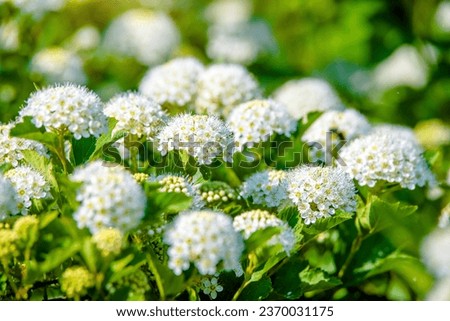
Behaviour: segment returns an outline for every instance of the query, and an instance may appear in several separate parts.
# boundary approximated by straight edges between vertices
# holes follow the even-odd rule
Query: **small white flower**
[[[252,5],[250,1],[246,0],[215,0],[206,8],[205,13],[207,19],[211,23],[225,27],[232,25],[237,25],[249,21],[251,17],[252,13]]]
[[[70,82],[80,84],[85,84],[87,79],[86,75],[83,69],[83,62],[77,54],[69,50],[59,47],[53,47],[49,48],[46,48],[40,51],[33,56],[30,69],[33,74],[37,74],[41,76],[49,83],[57,83]]]
[[[267,171],[257,172],[246,179],[242,186],[241,196],[247,199],[251,199],[252,203],[269,207],[274,208],[281,206],[285,202],[287,191],[286,172],[279,170],[265,170]]]
[[[18,207],[22,215],[26,215],[31,207],[33,199],[43,199],[51,197],[49,183],[45,179],[43,175],[30,167],[26,166],[19,166],[6,172],[4,175],[11,183],[15,190],[18,197]]]
[[[436,229],[427,236],[422,243],[421,250],[422,257],[425,264],[428,268],[435,276],[439,278],[443,278],[450,277],[450,227]]]
[[[214,301],[217,297],[217,293],[223,291],[223,286],[218,283],[218,279],[215,275],[211,277],[204,277],[201,282],[201,289],[205,295],[208,295]]]
[[[302,218],[307,225],[315,223],[317,219],[330,217],[335,214],[337,210],[342,210],[348,212],[354,212],[356,209],[356,190],[353,182],[349,175],[340,168],[330,167],[316,167],[302,166],[295,169],[288,174],[288,195],[290,199],[297,207]]]
[[[233,225],[236,231],[241,232],[243,235],[244,239],[248,239],[254,232],[270,227],[279,227],[283,230],[271,239],[268,244],[271,245],[281,244],[285,252],[289,255],[295,244],[295,236],[292,228],[288,226],[288,224],[267,211],[259,210],[260,209],[246,212],[239,215],[234,218]]]
[[[171,55],[178,45],[180,41],[180,35],[176,26],[170,17],[162,12],[154,12],[150,10],[142,9],[133,9],[124,13],[115,19],[106,30],[104,41],[104,46],[112,52],[123,56],[132,57],[144,65],[155,65],[162,62]]]
[[[244,248],[243,240],[240,234],[234,230],[233,226],[232,219],[223,213],[210,211],[188,211],[179,214],[171,225],[167,229],[164,236],[164,240],[169,246],[168,252],[169,260],[168,264],[170,269],[177,275],[188,269],[191,263],[195,266],[201,275],[212,275],[221,270],[230,270],[241,271],[240,258],[242,252]]]
[[[373,188],[378,181],[384,181],[390,183],[397,183],[404,188],[413,189],[417,186],[423,187],[426,183],[433,185],[435,181],[434,177],[422,155],[423,151],[419,145],[413,134],[409,134],[408,131],[389,128],[387,130],[377,129],[365,136],[357,138],[341,149],[339,155],[342,161],[337,164],[361,185],[366,185]]]
[[[104,112],[106,116],[116,119],[118,121],[113,131],[125,131],[140,138],[141,136],[151,141],[155,137],[159,128],[164,124],[167,119],[167,115],[162,109],[160,105],[152,99],[137,93],[130,92],[121,94],[115,96],[105,105]]]
[[[215,116],[197,115],[182,114],[174,117],[168,122],[167,126],[163,128],[157,136],[158,145],[158,149],[164,156],[168,151],[179,150],[187,152],[191,156],[200,164],[209,164],[216,158],[222,156],[227,161],[231,160],[230,150],[234,146],[233,135],[224,122]]]
[[[83,184],[77,192],[77,201],[81,203],[74,214],[74,218],[77,222],[78,227],[81,228],[87,227],[93,235],[104,228],[115,228],[124,233],[128,232],[139,224],[145,213],[146,199],[145,194],[140,185],[136,182],[131,174],[122,167],[116,164],[109,164],[97,161],[80,168],[76,169],[71,179],[75,182],[80,182]]]
[[[0,175],[0,221],[4,220],[7,216],[16,214],[20,211],[17,206],[19,202],[18,194],[17,193],[10,181],[1,174]]]
[[[178,58],[156,67],[150,69],[144,76],[139,86],[139,91],[145,95],[154,99],[165,108],[169,109],[173,108],[185,109],[190,108],[193,103],[197,89],[197,84],[198,78],[204,68],[200,61],[194,58]]]
[[[23,155],[23,151],[30,150],[36,151],[40,155],[48,157],[47,149],[40,143],[31,140],[13,137],[9,136],[10,130],[14,127],[14,123],[4,125],[0,125],[0,163],[7,163],[13,166],[13,167],[17,167],[22,161],[24,157]]]
[[[243,149],[246,145],[250,147],[255,144],[269,140],[272,135],[277,134],[284,135],[289,137],[296,128],[297,122],[289,114],[282,105],[272,100],[253,100],[242,104],[233,109],[228,118],[228,123],[233,133],[239,149]]]
[[[33,93],[27,101],[25,106],[20,112],[20,117],[31,116],[32,121],[37,128],[45,127],[46,130],[52,132],[65,131],[67,130],[72,133],[75,139],[92,136],[97,137],[107,130],[107,124],[106,117],[103,113],[103,104],[98,96],[84,87],[70,84],[65,84],[46,88]]]
[[[195,106],[197,113],[204,114],[228,115],[233,108],[242,103],[260,97],[261,94],[257,83],[253,76],[242,66],[234,64],[213,64],[202,73],[200,75],[198,82],[197,99],[196,97]]]
[[[423,58],[415,47],[408,45],[403,45],[398,48],[388,57],[378,65],[376,67],[373,73],[373,80],[375,88],[382,91],[401,86],[407,86],[414,89],[420,89],[424,87],[428,81],[428,67]]]
[[[306,118],[309,112],[321,112],[331,110],[335,110],[339,111],[345,109],[339,97],[329,83],[322,79],[310,78],[304,78],[299,80],[293,80],[289,81],[276,90],[273,95],[275,100],[285,105],[289,113],[297,120]]]

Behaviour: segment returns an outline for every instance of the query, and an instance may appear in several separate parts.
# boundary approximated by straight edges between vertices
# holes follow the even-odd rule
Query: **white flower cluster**
[[[246,102],[261,96],[259,86],[254,78],[245,68],[240,65],[234,64],[213,64],[206,69],[199,77],[197,87],[197,95],[195,103],[196,112],[200,114],[215,114],[227,116],[232,109],[241,103]]]
[[[152,99],[137,93],[129,92],[114,96],[105,106],[104,110],[104,114],[118,121],[113,131],[120,131],[124,130],[133,135],[135,135],[139,138],[144,137],[147,139],[152,140],[156,135],[159,128],[164,125],[167,118],[166,114],[162,109],[160,105]]]
[[[295,244],[295,237],[294,232],[288,224],[267,211],[257,209],[243,213],[235,217],[233,221],[233,225],[236,231],[241,232],[243,235],[244,239],[248,239],[253,233],[259,230],[262,230],[268,227],[279,227],[283,230],[271,239],[268,244],[271,245],[281,244],[285,252],[289,255]]]
[[[260,55],[276,48],[275,42],[268,26],[263,21],[246,21],[246,22],[234,25],[214,25],[209,28],[208,33],[208,42],[206,50],[209,57],[216,61],[248,65],[256,61]]]
[[[139,91],[155,100],[164,107],[168,109],[175,108],[187,109],[193,104],[197,88],[197,83],[199,76],[203,71],[204,67],[202,63],[196,59],[191,57],[177,58],[162,65],[150,69],[144,76],[139,86]]]
[[[86,75],[83,69],[83,61],[77,54],[69,50],[59,47],[50,47],[42,50],[35,54],[32,59],[30,68],[32,73],[42,76],[48,83],[59,83],[70,82],[80,84],[85,84],[87,79]]]
[[[174,117],[168,122],[167,126],[162,129],[158,135],[157,139],[158,143],[158,149],[163,156],[169,151],[174,150],[184,151],[196,159],[199,164],[209,164],[217,157],[222,156],[227,161],[231,160],[230,150],[234,145],[233,135],[224,122],[215,116],[197,115],[182,114]]]
[[[195,185],[190,182],[189,178],[177,175],[178,174],[164,174],[158,176],[154,178],[150,178],[150,181],[161,183],[161,187],[159,189],[160,192],[175,193],[181,193],[193,199],[193,202],[191,206],[192,209],[201,209],[204,205],[203,201],[199,194],[198,186]]]
[[[389,131],[376,130],[368,135],[356,139],[349,144],[341,149],[339,155],[343,163],[339,162],[339,165],[353,178],[361,185],[366,185],[372,188],[379,181],[399,184],[404,188],[413,189],[417,186],[423,186],[427,183],[434,183],[434,177],[422,155],[422,150],[415,139],[405,139],[408,135],[403,136],[397,131]]]
[[[18,213],[18,207],[17,207],[19,199],[14,187],[8,179],[3,176],[5,175],[0,174],[0,221],[4,220],[8,215],[13,215]]]
[[[413,130],[407,126],[392,124],[384,123],[380,123],[382,124],[377,124],[373,126],[372,131],[370,134],[375,135],[389,135],[392,137],[396,137],[396,141],[397,140],[407,141],[418,146],[418,148],[421,148],[418,140]]]
[[[16,20],[12,19],[4,21],[0,24],[0,51],[11,52],[15,52],[19,48],[20,44],[20,31],[19,26]]]
[[[71,37],[69,44],[70,48],[76,51],[81,51],[94,50],[99,45],[101,40],[101,36],[99,30],[95,26],[91,25],[85,25],[76,31]]]
[[[252,13],[252,6],[250,1],[246,0],[214,0],[206,9],[205,14],[208,21],[213,24],[223,26],[238,25],[250,20]]]
[[[410,45],[403,45],[397,49],[387,58],[376,67],[373,73],[373,80],[375,88],[382,91],[399,86],[407,86],[416,89],[420,89],[424,87],[428,80],[428,67],[424,60],[416,48]]]
[[[308,113],[315,112],[321,112],[331,110],[343,110],[344,106],[339,97],[329,83],[324,80],[315,78],[304,78],[302,79],[289,81],[276,90],[273,95],[275,100],[285,105],[289,113],[297,120],[307,117]]]
[[[46,13],[52,11],[57,11],[63,8],[66,3],[66,0],[42,0],[38,1],[34,0],[9,0],[15,7],[19,8],[22,12],[30,14],[36,18],[40,18]]]
[[[272,208],[280,207],[286,199],[287,189],[286,172],[279,170],[266,170],[251,175],[242,185],[241,196],[247,199],[251,199],[252,203]]]
[[[356,189],[350,176],[340,168],[332,167],[317,167],[301,166],[289,173],[287,178],[288,182],[288,195],[290,199],[298,208],[300,214],[306,224],[315,223],[317,219],[329,217],[335,214],[337,210],[342,210],[348,212],[354,212],[356,209]]]
[[[169,246],[168,252],[169,260],[168,264],[170,269],[178,276],[185,270],[189,269],[191,262],[196,267],[201,275],[212,275],[221,270],[230,270],[241,271],[240,258],[242,252],[244,248],[243,240],[239,233],[234,230],[233,225],[232,218],[220,212],[206,211],[187,211],[179,214],[168,228],[164,236],[164,240]]]
[[[302,137],[303,142],[314,142],[325,146],[327,139],[327,133],[333,133],[342,136],[342,139],[349,141],[359,136],[366,134],[370,131],[371,126],[365,117],[357,111],[353,109],[347,109],[343,111],[328,111],[321,115],[307,130]]]
[[[106,164],[99,161],[95,161],[82,168],[76,169],[71,179],[75,182],[80,182],[83,184],[77,192],[77,199],[80,203],[80,205],[74,214],[74,218],[77,222],[78,227],[81,228],[87,227],[93,235],[104,228],[115,228],[124,233],[136,227],[140,222],[143,217],[146,204],[146,196],[140,185],[134,180],[132,175],[123,168],[117,165]]]
[[[229,116],[227,121],[233,133],[239,149],[243,150],[245,146],[251,147],[255,144],[266,141],[274,134],[284,135],[289,137],[292,132],[296,130],[297,125],[297,121],[291,117],[281,104],[271,100],[253,100],[242,104],[233,109]]]
[[[23,155],[23,151],[32,150],[43,156],[48,157],[47,149],[41,143],[31,140],[13,137],[10,136],[10,131],[14,124],[7,124],[5,125],[0,125],[0,163],[6,163],[16,167],[20,164],[24,157]]]
[[[421,250],[422,257],[425,264],[428,268],[435,276],[439,278],[450,277],[450,227],[436,229],[427,236],[422,243]]]
[[[31,209],[33,199],[43,199],[51,197],[49,183],[45,179],[43,175],[30,167],[26,166],[19,166],[6,172],[4,176],[10,181],[16,192],[18,197],[18,207],[22,215],[28,214],[30,207]]]
[[[65,84],[46,88],[33,93],[27,101],[26,105],[20,112],[20,117],[31,116],[35,126],[39,128],[44,126],[46,130],[55,132],[67,130],[72,133],[75,139],[80,139],[81,137],[98,136],[107,130],[107,122],[106,117],[103,113],[103,105],[99,97],[94,93],[83,87],[70,84]]]
[[[450,1],[441,1],[437,7],[435,14],[434,19],[438,27],[444,32],[450,33]]]
[[[132,9],[115,18],[106,31],[104,42],[105,47],[109,50],[120,55],[134,58],[141,63],[145,65],[155,65],[162,62],[171,55],[178,45],[180,41],[180,35],[176,26],[170,17],[162,12],[154,12],[150,10],[142,9]]]

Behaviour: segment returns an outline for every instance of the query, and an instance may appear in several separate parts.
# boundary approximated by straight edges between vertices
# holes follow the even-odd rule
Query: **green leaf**
[[[300,277],[300,272],[304,270],[307,266],[308,262],[298,257],[291,259],[279,269],[276,273],[272,278],[274,291],[281,295],[287,299],[292,300],[297,299],[303,295],[302,283]]]
[[[126,136],[126,131],[121,131],[115,132],[114,135],[112,133],[118,120],[113,119],[109,119],[109,131],[106,133],[101,135],[96,141],[94,150],[90,156],[88,161],[94,161],[92,160],[100,159],[104,156],[112,156],[113,158],[118,157],[120,162],[120,156],[113,151],[109,149],[113,143],[122,138]]]
[[[323,270],[316,268],[312,268],[308,266],[299,274],[302,283],[301,287],[303,292],[316,291],[322,291],[327,290],[333,288],[342,284],[342,283],[337,277],[331,276]]]
[[[315,236],[336,226],[348,220],[352,219],[353,214],[340,211],[338,211],[335,215],[327,218],[322,218],[317,220],[314,224],[306,225],[303,228],[303,232],[311,236]]]
[[[277,227],[267,227],[267,228],[254,232],[245,242],[245,246],[247,254],[248,253],[254,252],[259,249],[266,246],[267,241],[268,241],[274,236],[280,233],[281,232],[281,228]]]
[[[189,209],[192,203],[193,199],[190,197],[182,193],[171,192],[169,193],[163,192],[151,191],[147,193],[148,198],[145,218],[146,220],[159,219],[162,214],[175,214],[185,210]]]
[[[397,224],[402,220],[416,211],[418,207],[413,205],[404,204],[400,202],[390,203],[382,199],[375,195],[369,195],[365,207],[359,207],[357,215],[357,219],[360,225],[369,231],[369,233],[375,233],[384,229],[392,225]]]
[[[44,128],[36,128],[34,124],[32,123],[31,118],[27,116],[23,118],[23,122],[16,124],[14,128],[12,128],[10,132],[10,136],[15,137],[23,138],[32,140],[37,141],[45,145],[49,150],[53,152],[57,149],[58,143],[58,135],[50,132],[46,132]]]
[[[96,138],[92,136],[91,136],[87,138],[82,137],[81,139],[77,140],[73,138],[71,144],[72,142],[72,149],[74,160],[74,165],[77,166],[86,163],[94,152],[96,148]]]
[[[37,151],[33,150],[23,150],[22,153],[27,164],[37,171],[42,174],[47,182],[57,191],[59,191],[58,183],[53,173],[53,165],[51,162],[51,160],[42,155],[40,155]]]
[[[28,261],[26,264],[26,273],[24,277],[24,283],[28,284],[32,284],[36,281],[42,278],[44,274],[49,272],[61,265],[64,262],[77,253],[80,249],[80,244],[81,243],[67,240],[62,246],[55,249],[48,253],[45,257],[44,261],[38,262],[35,260]]]
[[[238,300],[253,301],[259,300],[263,300],[268,297],[272,290],[272,285],[271,281],[269,277],[265,277],[255,282],[253,282],[246,286],[240,295],[239,294]]]
[[[258,281],[265,276],[267,272],[268,272],[279,263],[284,259],[286,258],[286,253],[283,251],[272,256],[264,262],[262,266],[255,272],[251,274],[250,282],[254,282]]]

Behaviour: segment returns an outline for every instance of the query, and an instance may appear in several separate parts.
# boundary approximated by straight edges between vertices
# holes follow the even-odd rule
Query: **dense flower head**
[[[85,268],[80,266],[74,266],[66,269],[63,273],[60,280],[61,289],[67,296],[67,298],[79,300],[82,296],[87,294],[88,289],[95,285],[95,279],[93,275]]]
[[[45,13],[53,11],[57,11],[64,7],[67,0],[42,0],[38,1],[32,0],[9,0],[14,6],[18,8],[25,13],[30,14],[36,18],[42,17]]]
[[[85,87],[69,84],[48,87],[33,93],[27,101],[26,105],[20,112],[20,116],[31,116],[33,124],[40,129],[43,125],[47,131],[63,131],[67,130],[72,133],[75,139],[80,139],[81,137],[98,136],[107,130],[107,123],[105,115],[103,113],[103,105],[99,97]]]
[[[93,235],[92,239],[95,244],[97,248],[103,256],[115,255],[119,254],[122,247],[123,235],[121,231],[117,229],[113,228],[103,228]]]
[[[50,186],[42,174],[28,166],[22,165],[8,171],[3,175],[10,181],[14,188],[18,197],[18,207],[22,215],[26,215],[31,207],[33,199],[43,199],[51,197],[50,190]]]
[[[450,33],[450,1],[443,1],[438,4],[438,5],[435,12],[434,19],[436,24],[443,32]]]
[[[427,236],[422,243],[421,250],[422,257],[424,262],[427,267],[436,277],[440,278],[449,277],[450,275],[450,227],[436,229]]]
[[[31,140],[20,138],[10,136],[10,130],[14,125],[12,124],[0,125],[0,163],[7,163],[15,167],[21,164],[21,163],[24,158],[23,151],[32,150],[43,156],[48,157],[47,150],[44,145],[38,142]]]
[[[412,129],[406,126],[401,125],[384,123],[380,123],[373,126],[371,134],[375,135],[379,134],[382,135],[389,135],[397,140],[407,141],[418,146],[419,149],[421,149],[420,144],[417,137]]]
[[[328,111],[321,115],[306,131],[302,137],[303,142],[316,142],[324,146],[326,143],[327,137],[327,133],[333,133],[340,136],[343,139],[347,141],[351,140],[359,136],[366,134],[370,131],[371,127],[368,121],[361,113],[353,109],[347,109],[343,111],[336,111],[334,110]]]
[[[237,197],[235,190],[228,185],[224,182],[220,181],[209,181],[200,186],[199,191],[199,195],[200,193],[202,200],[208,205],[206,206],[212,207],[217,206],[221,204],[230,202],[236,199]]]
[[[356,211],[356,190],[353,182],[351,178],[343,169],[334,167],[302,166],[291,171],[288,175],[288,196],[292,202],[296,205],[302,218],[307,225],[315,223],[317,219],[330,217],[335,214],[337,210],[352,212]]]
[[[286,171],[270,169],[264,171],[255,173],[246,179],[242,186],[241,192],[241,196],[247,199],[251,199],[252,203],[272,208],[280,207],[286,199],[287,190]]]
[[[15,214],[19,212],[17,205],[19,200],[18,195],[11,182],[0,173],[0,221],[4,219],[11,214]]]
[[[209,28],[208,33],[208,42],[206,50],[209,57],[216,61],[248,65],[256,61],[261,55],[270,51],[276,48],[275,42],[268,26],[262,21],[252,21],[250,22],[245,22],[234,25],[229,25],[225,26],[219,25],[214,25]]]
[[[215,0],[206,8],[205,15],[207,19],[210,23],[224,27],[240,24],[249,21],[251,17],[252,13],[252,6],[251,1],[245,0]]]
[[[97,48],[100,42],[101,36],[99,30],[95,26],[91,25],[85,25],[79,29],[71,36],[70,43],[70,48],[77,51],[90,50]]]
[[[228,118],[228,123],[234,134],[235,140],[239,148],[243,149],[245,145],[250,147],[258,143],[266,141],[274,134],[278,134],[288,136],[296,129],[297,122],[289,114],[284,108],[284,106],[272,100],[253,100],[242,104],[233,109]]]
[[[331,110],[343,110],[344,107],[339,97],[329,83],[324,80],[315,78],[304,78],[299,80],[293,80],[289,81],[276,90],[274,94],[274,99],[285,105],[289,113],[296,119],[301,119],[306,117],[308,113],[315,112],[321,112]]]
[[[226,161],[230,160],[230,150],[234,145],[233,135],[225,123],[215,116],[197,115],[182,114],[174,117],[169,121],[166,127],[162,128],[157,138],[158,144],[158,150],[164,155],[169,151],[175,150],[184,151],[194,158],[200,164],[209,164],[217,157],[222,156]]]
[[[434,183],[434,177],[422,155],[423,150],[418,144],[416,140],[407,139],[408,135],[403,137],[398,131],[390,132],[377,130],[368,135],[356,139],[341,149],[339,155],[342,161],[339,163],[345,171],[361,185],[366,185],[372,188],[379,181],[399,184],[404,188],[413,189],[417,186],[423,186],[427,183]]]
[[[77,192],[76,198],[80,205],[74,214],[74,218],[77,222],[79,228],[87,227],[93,235],[102,229],[111,227],[119,230],[120,232],[125,233],[134,228],[138,225],[143,217],[146,204],[146,199],[144,191],[138,183],[134,180],[132,175],[122,167],[115,165],[102,163],[100,160],[89,164],[84,167],[76,169],[72,177],[73,181],[83,183]]]
[[[201,114],[214,114],[227,116],[233,108],[242,103],[260,97],[261,93],[258,84],[251,74],[242,66],[235,64],[214,64],[201,73],[198,81],[198,87],[195,105],[196,111]]]
[[[167,116],[158,103],[152,99],[137,93],[129,92],[128,93],[120,94],[113,97],[109,101],[105,106],[104,111],[105,115],[116,120],[118,120],[113,131],[125,131],[140,138],[141,137],[152,140],[156,135],[159,128],[165,123]]]
[[[174,59],[162,65],[150,69],[144,76],[139,86],[139,91],[145,95],[154,99],[165,108],[170,109],[174,108],[183,109],[190,108],[194,101],[197,88],[197,83],[199,76],[204,70],[202,63],[196,59],[191,57]]]
[[[446,124],[440,119],[428,119],[430,120],[425,120],[418,123],[415,128],[414,131],[420,144],[427,148],[436,148],[442,145],[450,145],[450,127]]]
[[[388,57],[378,65],[376,67],[373,73],[373,80],[375,88],[379,90],[385,90],[401,86],[406,86],[415,89],[419,89],[424,87],[428,81],[428,67],[425,61],[416,48],[410,45],[403,45],[398,48]]]
[[[176,275],[180,275],[183,271],[189,269],[191,263],[196,267],[201,275],[211,275],[221,270],[240,270],[240,257],[244,247],[242,238],[239,233],[235,231],[233,227],[232,218],[220,212],[206,211],[189,211],[178,214],[171,226],[166,231],[164,238],[165,242],[169,245],[168,253],[169,259],[168,266]]]
[[[257,209],[242,213],[234,218],[233,225],[236,231],[241,232],[243,235],[244,239],[248,239],[254,232],[270,227],[279,227],[283,230],[279,234],[275,235],[269,242],[270,245],[281,244],[285,252],[289,255],[295,244],[295,236],[292,228],[288,226],[288,224],[274,215],[267,211]]]
[[[158,182],[162,186],[158,189],[160,192],[175,193],[181,193],[193,199],[193,203],[191,208],[195,209],[199,209],[203,207],[204,203],[199,194],[198,186],[193,184],[189,178],[175,174],[169,174],[160,175],[154,178],[150,178],[150,181]]]
[[[180,41],[180,35],[176,26],[170,17],[162,12],[155,12],[145,9],[133,9],[124,13],[115,19],[106,30],[104,41],[105,47],[113,52],[123,56],[132,57],[144,65],[155,65],[162,62],[171,55],[178,45]]]
[[[31,72],[41,76],[49,83],[56,83],[71,82],[79,84],[85,84],[87,79],[86,75],[83,69],[83,61],[77,54],[69,50],[59,47],[51,47],[49,48],[45,48],[34,55],[31,61]]]

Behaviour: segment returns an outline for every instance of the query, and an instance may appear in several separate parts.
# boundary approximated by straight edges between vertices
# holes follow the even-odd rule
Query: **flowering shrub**
[[[130,1],[108,7],[108,2],[49,0],[36,5],[29,1],[0,1],[0,39],[1,78],[0,95],[0,300],[346,300],[385,299],[396,300],[449,299],[450,267],[450,179],[448,110],[443,110],[450,98],[444,86],[449,80],[436,68],[440,58],[448,65],[448,52],[436,50],[439,41],[449,41],[444,6],[439,5],[430,35],[434,44],[398,44],[396,39],[411,38],[398,31],[389,42],[397,44],[383,54],[369,48],[372,43],[380,43],[377,27],[370,34],[348,35],[349,24],[356,19],[358,26],[383,16],[389,1],[379,6],[355,0],[341,1],[359,10],[357,16],[347,16],[347,10],[324,11],[314,0],[308,6],[315,18],[299,17],[312,25],[297,27],[299,36],[308,29],[314,37],[302,36],[303,42],[284,40],[293,31],[282,26],[286,18],[298,15],[296,5],[252,6],[248,1],[218,0],[208,5],[169,1]],[[330,60],[328,49],[315,39],[336,39],[326,43],[346,61]],[[316,34],[316,20],[329,24],[326,35]],[[360,46],[374,57],[361,57],[349,44]],[[349,40],[343,46],[336,41],[343,33]],[[92,7],[100,16],[88,19]],[[73,18],[64,20],[63,13]]]

